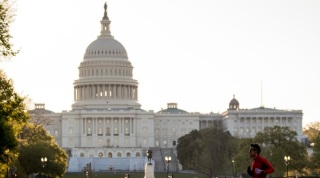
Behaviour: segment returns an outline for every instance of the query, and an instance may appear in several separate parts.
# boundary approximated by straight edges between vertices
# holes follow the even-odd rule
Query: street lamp
[[[169,166],[171,161],[171,157],[170,156],[166,156],[165,158],[165,162],[167,166],[167,178],[169,177]]]
[[[83,167],[83,171],[86,175],[86,178],[91,178],[92,173],[91,162],[89,164],[88,162],[84,168]],[[112,166],[111,169],[112,171]]]
[[[42,158],[44,157],[41,158],[42,167],[44,168],[46,166],[47,158],[46,157]]]
[[[232,170],[233,178],[235,176],[234,169],[234,162],[236,161],[232,160]]]
[[[41,162],[43,167],[47,166],[46,165],[47,159],[46,157],[42,158],[41,157]]]
[[[285,163],[287,170],[287,178],[288,176],[288,167],[290,159],[290,156],[284,156]]]

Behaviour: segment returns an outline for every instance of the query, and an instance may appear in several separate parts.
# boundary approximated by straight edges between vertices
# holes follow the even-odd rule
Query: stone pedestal
[[[153,164],[149,163],[148,162],[145,166],[145,173],[144,178],[154,178],[154,168]]]

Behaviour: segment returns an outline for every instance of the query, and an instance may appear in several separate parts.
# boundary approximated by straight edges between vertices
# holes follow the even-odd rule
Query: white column
[[[77,100],[80,100],[80,96],[81,92],[79,85],[77,88]]]
[[[76,87],[74,87],[74,100],[76,100]]]
[[[113,137],[114,130],[113,126],[114,118],[113,117],[109,118],[112,120],[110,120],[111,122],[111,126],[110,133],[112,136]]]
[[[129,135],[131,131],[131,133],[133,133],[132,130],[133,130],[132,127],[132,118],[130,116],[129,121]]]
[[[100,84],[97,85],[97,90],[98,96],[96,96],[100,99],[101,98],[100,93],[101,92],[100,88]]]
[[[91,94],[92,94],[91,98],[94,99],[95,97],[95,89],[94,85],[91,85]]]
[[[89,97],[89,87],[90,86],[86,85],[86,99],[90,98]]]
[[[121,130],[121,134],[125,133],[124,132],[124,118],[123,117],[119,118],[121,119],[121,125],[120,126]]]
[[[106,86],[107,85],[103,84],[103,98],[106,98]]]
[[[136,85],[136,88],[135,99],[138,100],[138,87]]]
[[[137,122],[134,117],[130,119],[132,119],[132,133],[135,134],[136,132],[136,124]]]
[[[107,94],[107,98],[110,98],[110,84],[108,84]]]
[[[87,118],[84,118],[84,122],[85,120],[84,124],[85,134],[87,134]]]
[[[84,86],[81,86],[81,100],[85,99],[84,98]]]
[[[125,91],[126,99],[129,99],[129,86],[127,84],[125,88],[126,90],[125,89],[126,93]]]
[[[113,85],[113,99],[116,99],[117,98],[116,93],[116,85]]]

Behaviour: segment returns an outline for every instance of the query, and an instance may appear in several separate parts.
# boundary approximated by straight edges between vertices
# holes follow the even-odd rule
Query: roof
[[[177,108],[169,108],[162,110],[156,113],[161,114],[190,114],[188,112]]]
[[[43,109],[36,109],[32,110],[29,110],[28,113],[31,114],[54,114],[54,112],[49,110]]]

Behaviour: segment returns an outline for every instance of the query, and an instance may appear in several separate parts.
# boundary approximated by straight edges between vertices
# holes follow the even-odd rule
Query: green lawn
[[[124,178],[126,173],[126,172],[119,172],[115,173],[92,173],[92,178]],[[208,177],[201,175],[203,176],[193,174],[177,173],[172,173],[174,174],[174,178],[206,178]],[[86,175],[83,173],[66,173],[64,176],[64,178],[86,178]],[[136,173],[138,172],[130,172],[130,178],[142,178],[144,177],[144,173],[142,172]],[[165,173],[157,173],[157,172],[153,175],[155,175],[155,178],[166,178],[167,174]]]

